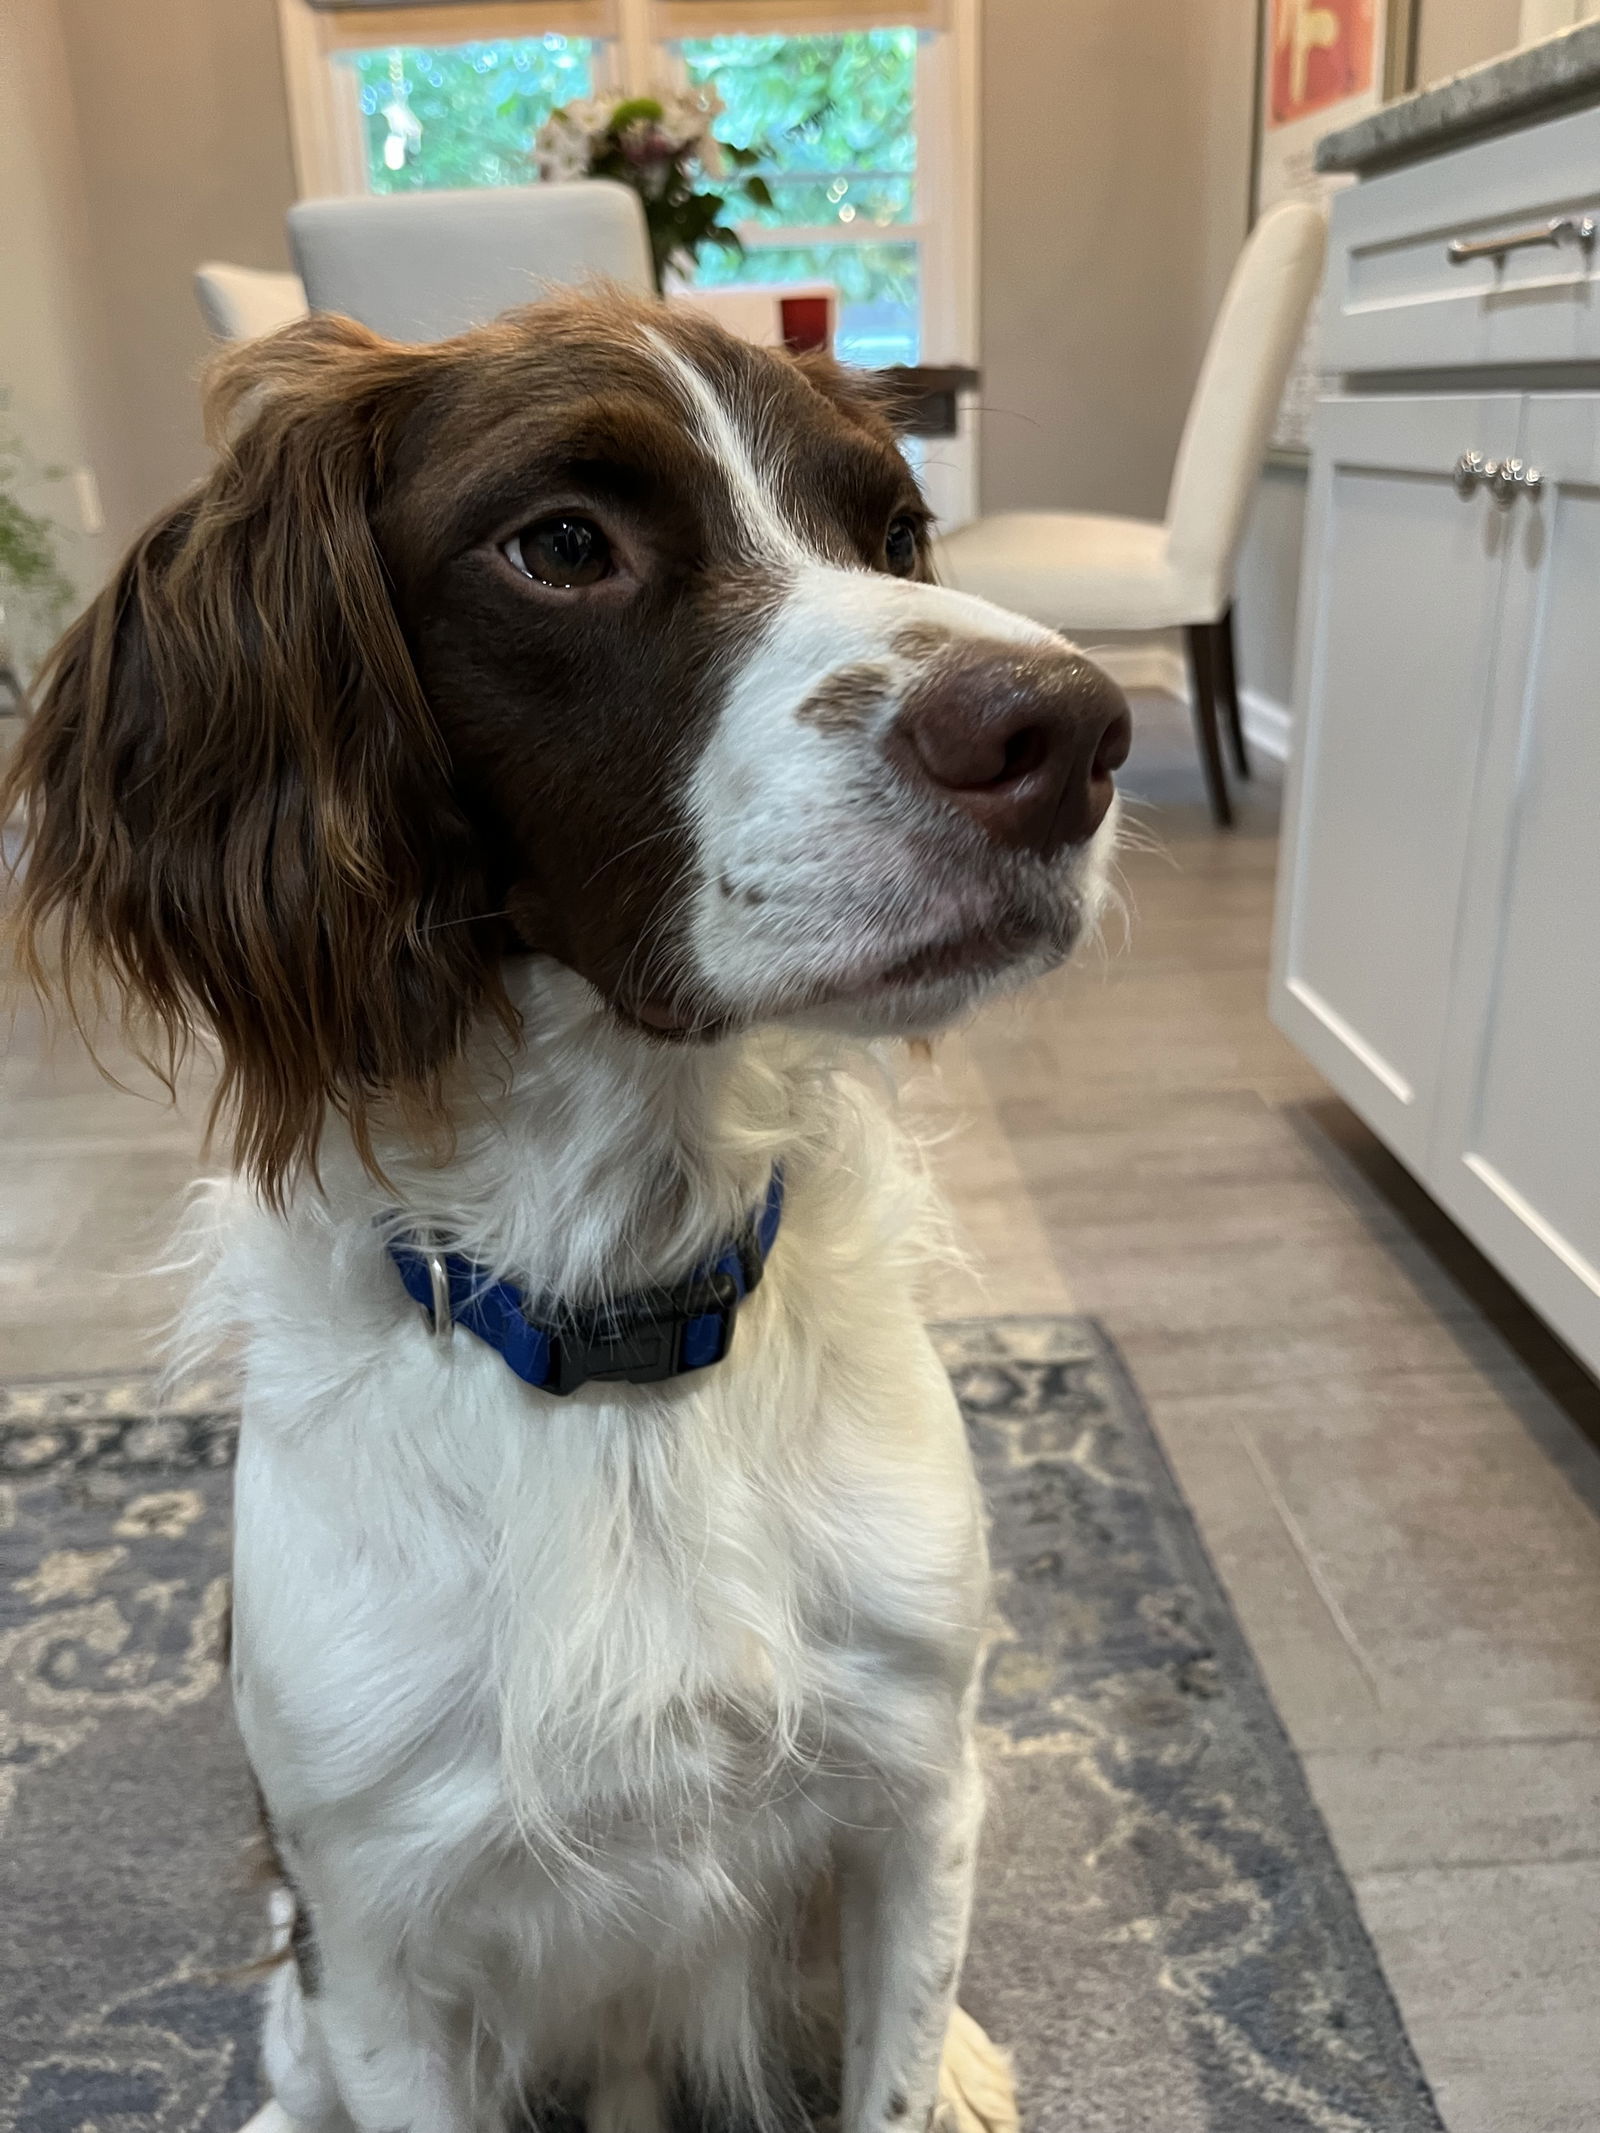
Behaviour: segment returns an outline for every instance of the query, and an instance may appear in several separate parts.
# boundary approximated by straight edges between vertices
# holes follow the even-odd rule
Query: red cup
[[[783,342],[789,352],[797,354],[830,350],[832,338],[831,299],[826,295],[799,295],[781,298],[779,304]]]

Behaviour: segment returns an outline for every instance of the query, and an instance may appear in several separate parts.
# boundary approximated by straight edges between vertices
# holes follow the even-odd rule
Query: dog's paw
[[[934,2133],[1020,2133],[1020,2117],[1009,2056],[993,2043],[982,2028],[959,2006],[953,2009],[940,2068],[939,2097],[933,2120]]]

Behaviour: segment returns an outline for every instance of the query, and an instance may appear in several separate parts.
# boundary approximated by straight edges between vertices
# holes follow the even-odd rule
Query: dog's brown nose
[[[890,752],[902,770],[962,809],[994,842],[1050,858],[1067,845],[1087,841],[1101,825],[1114,797],[1113,774],[1126,761],[1131,743],[1131,718],[1122,692],[1099,668],[1075,653],[1038,653],[991,646],[943,663],[907,702],[890,736]]]

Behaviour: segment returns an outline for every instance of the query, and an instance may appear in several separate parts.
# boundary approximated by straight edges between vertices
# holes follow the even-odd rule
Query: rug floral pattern
[[[1439,2123],[1295,1760],[1130,1383],[1105,1335],[1087,1320],[1023,1319],[944,1326],[937,1335],[965,1410],[991,1513],[997,1596],[982,1708],[992,1804],[966,1999],[1016,2053],[1028,2127],[1049,2133],[1436,2133]],[[248,1886],[251,1792],[228,1712],[221,1654],[234,1426],[226,1384],[198,1384],[157,1416],[148,1382],[99,1379],[0,1390],[0,2133],[234,2133],[260,2101],[248,1961],[258,1950],[260,1896]]]

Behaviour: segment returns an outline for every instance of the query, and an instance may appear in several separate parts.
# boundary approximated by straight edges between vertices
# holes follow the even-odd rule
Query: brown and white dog
[[[902,2133],[934,2115],[967,1926],[980,1807],[972,1702],[987,1575],[978,1501],[958,1413],[917,1313],[916,1276],[938,1219],[918,1154],[894,1120],[869,1040],[935,1031],[991,990],[1057,963],[1096,918],[1128,715],[1111,684],[1056,635],[931,582],[927,512],[866,389],[827,361],[777,358],[663,307],[574,298],[441,345],[402,348],[325,317],[223,358],[213,396],[225,439],[210,480],[153,527],[62,648],[9,780],[30,811],[21,913],[28,952],[110,980],[159,1041],[211,1032],[238,1177],[200,1195],[192,1342],[233,1328],[243,1356],[233,1648],[237,1713],[299,1909],[294,1953],[269,1988],[265,2058],[278,2101],[308,2127],[472,2133],[543,2092],[575,2100],[593,2133],[657,2133],[677,2100],[781,2122],[815,2005],[816,1917],[832,1915],[844,2133]],[[680,1283],[761,1207],[782,1175],[782,1230],[726,1361],[653,1383],[594,1381],[563,1399],[525,1383],[487,1342],[417,1310],[385,1242],[403,1231],[572,1317]]]

